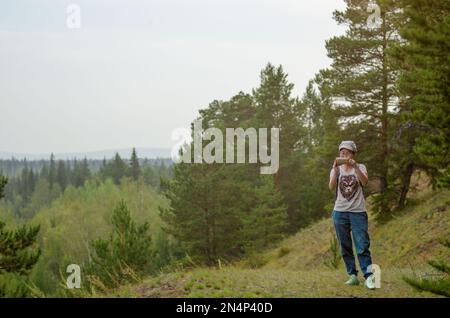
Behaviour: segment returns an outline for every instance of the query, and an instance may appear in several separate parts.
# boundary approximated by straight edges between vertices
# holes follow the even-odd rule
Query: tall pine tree
[[[218,259],[232,260],[240,257],[250,250],[264,246],[269,238],[273,241],[281,237],[286,225],[286,210],[280,193],[272,181],[262,184],[258,164],[194,163],[180,163],[173,165],[173,180],[164,180],[161,187],[164,194],[169,200],[170,205],[167,209],[161,208],[161,216],[167,225],[166,231],[175,237],[197,261],[210,265],[217,264]],[[200,110],[200,119],[204,128],[216,128],[226,137],[226,128],[249,128],[255,118],[255,107],[251,95],[240,92],[228,101],[213,101],[208,108]],[[210,142],[203,139],[202,148],[206,149]],[[235,158],[237,149],[235,144],[234,152]],[[250,221],[258,218],[256,224]],[[248,154],[248,144],[245,152]],[[270,180],[274,176],[267,176]],[[271,198],[275,201],[270,203]]]
[[[279,168],[275,175],[275,186],[282,194],[288,209],[289,231],[294,233],[301,226],[307,225],[301,220],[303,211],[299,210],[298,199],[298,194],[293,187],[291,175],[295,174],[294,170],[298,163],[295,159],[295,151],[304,150],[303,146],[307,139],[307,132],[306,127],[302,121],[302,115],[298,98],[292,96],[294,85],[288,81],[288,75],[283,69],[281,65],[277,67],[269,63],[260,73],[260,85],[252,91],[252,95],[255,106],[255,116],[251,123],[253,127],[262,128],[279,128]]]
[[[411,136],[409,144],[413,151],[411,163],[427,171],[430,176],[434,187],[441,186],[448,187],[450,183],[450,154],[449,150],[450,144],[450,66],[448,54],[450,50],[450,2],[437,0],[401,0],[403,18],[405,22],[400,29],[400,33],[405,40],[395,48],[392,52],[401,69],[399,87],[403,99],[408,100],[408,107],[402,116],[402,131]]]
[[[320,76],[322,80],[323,88],[328,90],[328,94],[332,96],[336,113],[346,132],[346,139],[355,140],[362,151],[358,154],[359,160],[364,160],[370,170],[371,178],[376,178],[379,182],[379,193],[375,198],[375,209],[378,219],[389,219],[392,207],[392,188],[390,184],[389,165],[391,154],[392,120],[398,110],[398,95],[395,89],[395,84],[398,74],[397,67],[387,52],[401,40],[398,33],[398,12],[394,6],[394,1],[379,1],[380,15],[376,16],[374,21],[370,21],[371,17],[367,10],[370,1],[356,1],[346,0],[347,6],[344,11],[334,11],[334,18],[338,24],[347,26],[345,34],[331,38],[326,43],[327,55],[333,60],[330,68],[321,71]]]

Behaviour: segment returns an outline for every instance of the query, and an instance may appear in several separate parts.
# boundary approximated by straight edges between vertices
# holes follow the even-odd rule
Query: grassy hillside
[[[439,242],[439,238],[450,237],[450,215],[449,210],[450,198],[449,191],[442,191],[432,194],[428,194],[428,198],[424,202],[406,209],[393,220],[384,225],[376,225],[370,216],[369,223],[369,230],[371,237],[371,250],[373,257],[373,262],[382,268],[420,266],[436,256],[446,257],[446,249]],[[330,240],[334,235],[331,218],[327,218],[300,232],[294,236],[281,243],[280,247],[270,251],[263,256],[263,262],[267,262],[264,267],[269,269],[282,268],[293,270],[326,267],[327,260],[332,256],[330,250]],[[280,257],[277,256],[287,254],[287,255]]]
[[[226,265],[219,268],[200,268],[163,274],[144,280],[138,284],[124,287],[108,296],[129,297],[437,297],[429,293],[415,291],[401,279],[403,275],[415,276],[433,275],[433,271],[425,262],[436,257],[450,260],[448,253],[439,243],[439,239],[450,236],[450,191],[445,190],[434,193],[426,189],[419,189],[418,193],[411,193],[416,200],[410,200],[408,206],[397,215],[395,219],[384,225],[378,225],[369,220],[372,245],[373,262],[381,266],[381,288],[373,291],[367,290],[361,285],[356,287],[344,286],[346,275],[343,263],[340,259],[338,269],[329,264],[334,255],[330,250],[330,241],[334,235],[330,218],[325,219],[297,233],[266,252],[239,263]]]

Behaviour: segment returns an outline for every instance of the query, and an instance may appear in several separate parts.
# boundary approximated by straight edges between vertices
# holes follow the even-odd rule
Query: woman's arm
[[[349,163],[353,166],[354,166],[356,174],[357,174],[358,178],[363,186],[365,186],[368,182],[368,177],[366,173],[360,170],[358,164],[356,164],[355,160],[351,159],[350,158]]]
[[[335,160],[333,164],[333,170],[331,176],[330,175],[329,188],[332,192],[336,187],[337,179],[336,181],[337,175],[337,171],[338,167]]]

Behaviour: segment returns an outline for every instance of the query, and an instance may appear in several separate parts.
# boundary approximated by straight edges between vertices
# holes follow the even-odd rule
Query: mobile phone
[[[336,164],[339,165],[345,164],[348,163],[349,158],[345,158],[340,157],[336,158]]]

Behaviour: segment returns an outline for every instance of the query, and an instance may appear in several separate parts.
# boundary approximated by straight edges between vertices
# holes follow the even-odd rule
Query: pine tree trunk
[[[382,103],[381,126],[381,144],[382,150],[381,154],[382,156],[381,160],[382,164],[380,182],[381,180],[381,189],[382,201],[380,206],[382,215],[388,213],[388,204],[386,199],[388,187],[388,157],[389,153],[388,144],[388,79],[388,73],[386,57],[387,40],[386,36],[385,19],[384,13],[382,16],[383,39],[382,54],[383,54],[382,65],[383,78],[382,91]]]
[[[400,209],[404,207],[405,205],[407,193],[408,193],[412,174],[414,170],[414,165],[413,163],[409,163],[406,168],[404,174],[402,178],[402,185],[400,197],[398,203],[398,208]]]

